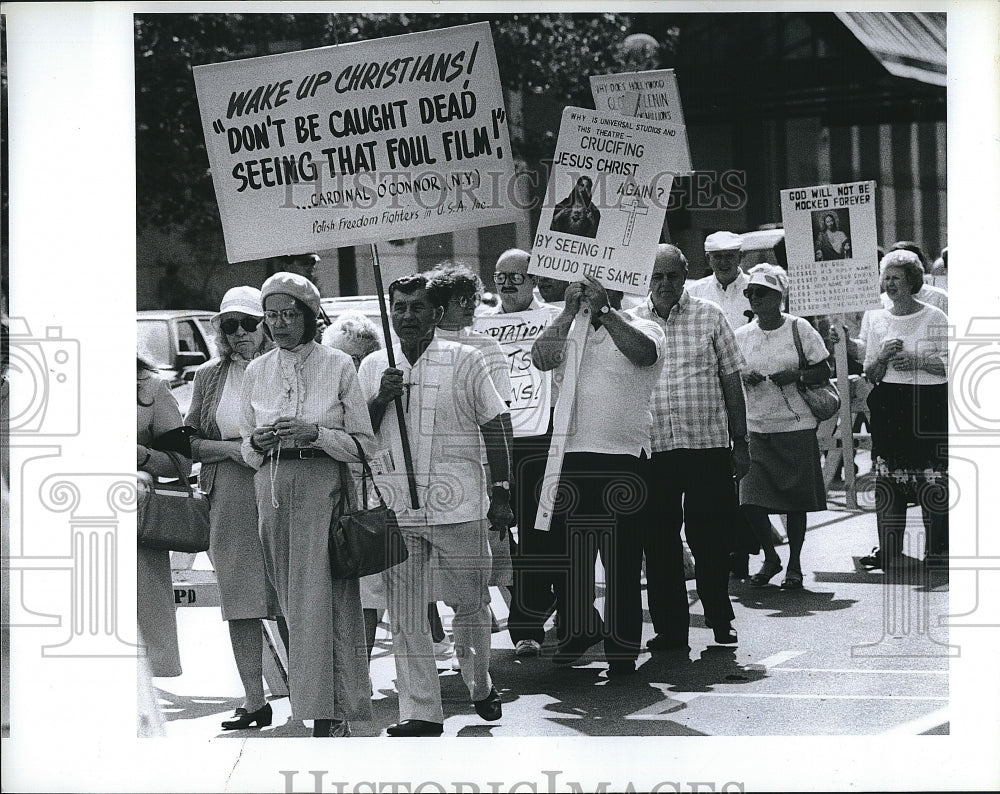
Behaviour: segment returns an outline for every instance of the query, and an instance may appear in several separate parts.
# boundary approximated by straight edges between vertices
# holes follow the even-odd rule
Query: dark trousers
[[[687,644],[689,621],[688,597],[683,568],[683,550],[680,532],[682,525],[695,562],[697,592],[703,606],[706,621],[716,627],[732,622],[734,615],[728,592],[729,570],[729,553],[733,528],[739,517],[733,484],[730,451],[726,448],[708,449],[680,449],[655,453],[645,467],[650,496],[643,527],[643,550],[645,555],[648,605],[655,632],[678,644]]]
[[[553,532],[535,530],[534,525],[551,437],[551,426],[545,435],[514,439],[512,453],[512,475],[515,518],[518,530],[518,540],[516,544],[510,534],[512,565],[514,571],[508,627],[511,639],[515,643],[527,639],[534,640],[541,644],[545,636],[544,623],[555,609],[554,580],[560,561],[561,544]]]
[[[876,480],[875,497],[877,525],[880,547],[883,554],[893,557],[903,553],[903,543],[907,520],[907,508],[911,494],[891,476],[878,476]],[[948,477],[944,475],[935,482],[922,482],[915,487],[915,499],[921,510],[926,535],[925,544],[926,553],[946,555],[949,547]]]
[[[645,461],[629,455],[609,455],[594,453],[570,453],[565,455],[552,524],[552,542],[561,544],[564,560],[556,576],[555,587],[558,613],[557,632],[561,646],[604,638],[605,657],[609,660],[635,660],[638,655],[642,629],[641,572],[642,549],[640,524],[646,497],[642,474]],[[595,608],[595,564],[599,553],[606,576],[605,621]]]

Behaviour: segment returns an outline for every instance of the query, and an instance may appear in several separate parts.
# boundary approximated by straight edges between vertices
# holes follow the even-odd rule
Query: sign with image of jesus
[[[789,272],[789,310],[794,314],[805,316],[860,311],[880,307],[874,181],[857,182],[781,190],[781,204]]]
[[[683,156],[678,165],[678,173],[692,172],[693,168],[676,75],[672,69],[589,76],[596,109],[603,112],[616,112],[622,115],[655,121],[675,130],[683,146],[681,152]]]
[[[229,262],[235,262],[506,223],[519,216],[503,189],[514,180],[514,168],[496,57],[489,23],[482,23],[196,67],[193,74]]]
[[[531,253],[528,273],[568,281],[578,281],[588,274],[606,287],[634,295],[646,295],[674,174],[678,172],[684,147],[675,130],[653,121],[571,107],[564,110],[547,191]]]

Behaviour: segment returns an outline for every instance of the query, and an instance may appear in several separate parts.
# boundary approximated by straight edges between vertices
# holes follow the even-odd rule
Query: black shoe
[[[440,736],[443,732],[443,724],[439,723],[415,719],[407,719],[391,725],[387,726],[387,734],[390,736],[405,737],[435,737]]]
[[[483,719],[489,721],[494,721],[499,720],[502,716],[502,705],[500,697],[494,686],[487,697],[481,700],[472,702],[478,715]]]
[[[220,724],[223,730],[242,730],[255,726],[259,728],[270,726],[273,718],[272,709],[269,703],[265,703],[263,707],[253,712],[249,712],[244,708],[236,708],[234,715],[235,719],[224,721]]]
[[[624,676],[636,673],[636,665],[634,661],[630,660],[614,660],[609,663],[608,673],[609,677],[616,676]]]
[[[564,666],[572,665],[586,653],[588,649],[602,640],[601,636],[597,636],[590,638],[576,638],[567,642],[553,655],[552,660],[553,664]]]
[[[323,719],[315,719],[313,726],[313,738],[332,738],[351,737],[350,724],[345,720]]]
[[[871,554],[859,558],[859,563],[864,567],[872,569],[884,569],[884,563],[883,556],[879,548],[875,546],[872,550]]]
[[[713,627],[714,639],[717,644],[730,645],[738,643],[738,635],[729,622],[727,622],[717,627]]]
[[[685,640],[673,640],[663,635],[658,634],[646,642],[646,646],[650,651],[657,652],[668,652],[681,651],[686,652],[690,651],[690,647]]]

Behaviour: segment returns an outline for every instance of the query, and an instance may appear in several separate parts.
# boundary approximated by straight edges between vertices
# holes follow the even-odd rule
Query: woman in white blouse
[[[212,323],[220,356],[198,369],[194,381],[192,401],[184,423],[193,429],[191,445],[193,459],[202,463],[199,479],[201,489],[210,495],[211,515],[210,555],[219,585],[222,617],[227,622],[236,665],[245,690],[245,699],[232,718],[221,724],[227,730],[266,726],[272,723],[272,710],[264,695],[262,662],[263,642],[261,619],[280,615],[274,590],[268,581],[259,533],[253,469],[243,459],[240,420],[243,377],[249,362],[273,347],[264,327],[260,290],[246,285],[228,290]]]
[[[756,319],[734,331],[747,365],[741,376],[745,387],[751,463],[748,473],[740,482],[740,503],[763,549],[765,560],[759,572],[749,578],[750,586],[763,587],[783,569],[774,547],[768,513],[786,514],[789,551],[786,575],[780,586],[788,591],[804,587],[800,557],[806,533],[808,512],[826,509],[825,493],[816,434],[817,421],[798,390],[798,383],[819,381],[829,375],[827,361],[829,354],[821,336],[805,320],[780,311],[788,285],[788,276],[782,268],[764,263],[751,268],[745,293]],[[801,367],[796,335],[801,345],[806,367]]]
[[[367,407],[359,387],[354,365],[349,355],[314,342],[316,318],[320,311],[320,293],[308,278],[286,271],[272,276],[261,286],[265,320],[277,347],[251,362],[243,379],[241,423],[244,459],[257,470],[255,483],[265,563],[289,629],[289,685],[293,719],[313,719],[313,736],[350,736],[349,720],[372,719],[364,627],[358,580],[333,579],[329,569],[328,530],[343,489],[353,487],[346,464],[359,461],[355,439],[369,451],[374,440]]]
[[[926,531],[926,555],[933,561],[947,556],[948,546],[947,442],[948,438],[947,317],[941,310],[914,299],[923,284],[923,270],[918,255],[906,250],[891,250],[880,262],[882,284],[891,304],[890,308],[871,311],[866,314],[865,375],[875,386],[867,400],[871,416],[873,466],[876,477],[876,513],[880,546],[859,561],[867,567],[882,569],[901,560],[908,502],[920,504]]]

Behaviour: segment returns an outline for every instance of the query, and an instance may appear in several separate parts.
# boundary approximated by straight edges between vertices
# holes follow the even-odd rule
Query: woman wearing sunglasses
[[[741,376],[745,387],[751,463],[748,473],[740,482],[740,504],[766,556],[759,572],[749,579],[751,586],[764,587],[783,567],[774,547],[768,514],[786,514],[789,551],[787,570],[780,588],[790,590],[804,587],[800,556],[806,532],[807,512],[827,509],[816,433],[817,421],[798,390],[797,383],[821,380],[829,375],[827,360],[829,353],[820,334],[805,320],[782,312],[782,303],[788,288],[788,275],[781,267],[764,263],[751,268],[745,293],[756,319],[734,331],[747,365]],[[793,327],[797,332],[808,367],[801,369]]]
[[[222,728],[228,730],[271,725],[272,711],[264,696],[262,661],[263,640],[261,619],[280,614],[274,589],[268,581],[260,539],[254,484],[254,471],[243,461],[240,415],[243,376],[249,362],[273,346],[264,326],[260,291],[247,285],[231,288],[223,298],[219,311],[212,319],[219,357],[200,367],[195,376],[192,400],[185,422],[194,429],[191,444],[194,461],[201,461],[200,486],[210,497],[211,536],[209,554],[217,574],[223,619],[227,621],[236,665],[245,691],[245,700],[232,719],[222,722]]]

